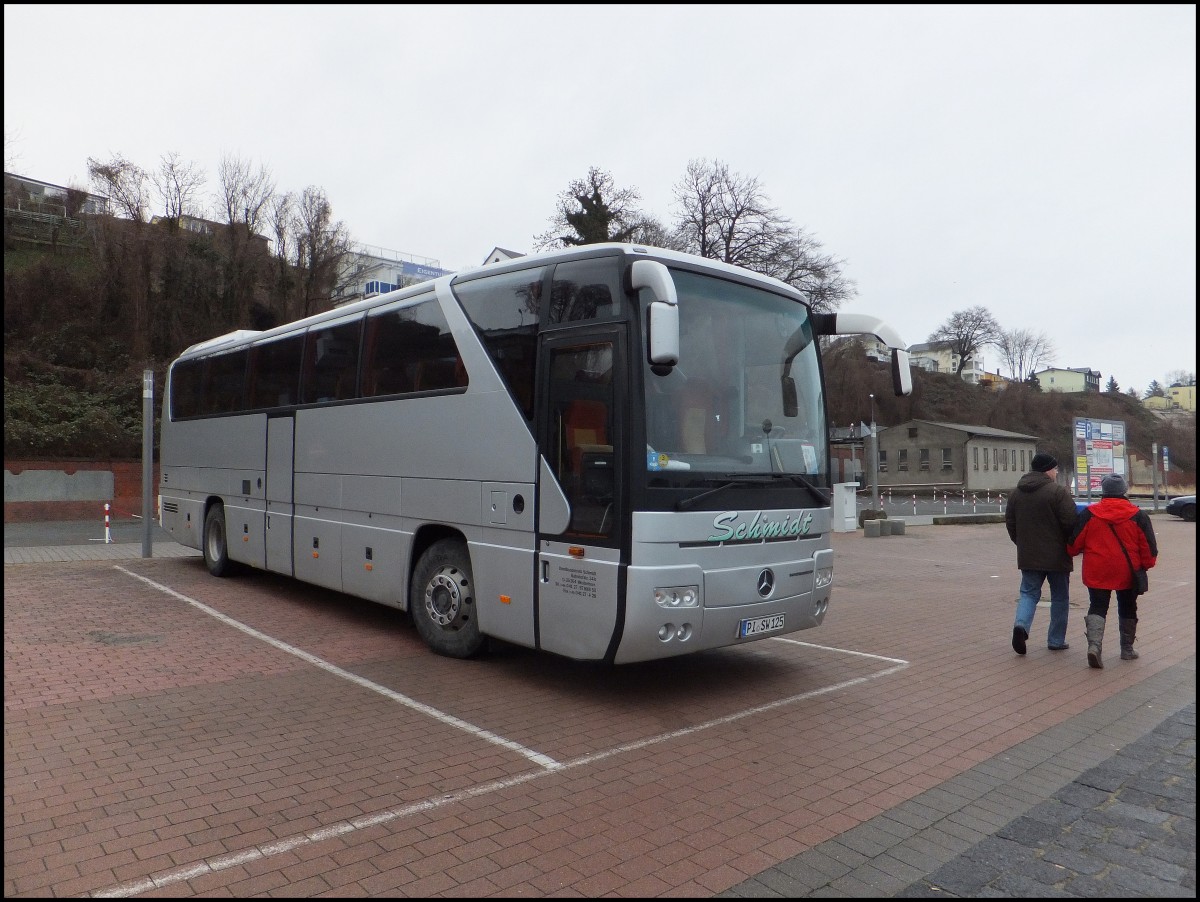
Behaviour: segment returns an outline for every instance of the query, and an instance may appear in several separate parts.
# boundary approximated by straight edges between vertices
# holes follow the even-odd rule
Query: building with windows
[[[1142,400],[1142,405],[1149,409],[1167,411],[1185,411],[1194,413],[1196,411],[1195,382],[1186,384],[1176,383],[1167,388],[1162,396],[1152,395]]]
[[[36,214],[45,214],[63,217],[76,217],[80,215],[95,215],[107,212],[108,197],[92,194],[80,188],[66,187],[11,173],[4,172],[5,209]]]
[[[56,249],[81,248],[86,245],[94,216],[107,212],[108,198],[73,187],[69,188],[6,172],[4,176],[4,233],[6,245],[16,242],[37,245],[48,245]]]
[[[437,259],[417,256],[376,246],[353,243],[349,254],[343,259],[334,293],[333,306],[339,306],[447,274],[452,271],[443,269]]]
[[[1082,393],[1089,392],[1100,393],[1101,372],[1085,368],[1049,368],[1036,372],[1034,376],[1044,392]]]
[[[958,373],[960,355],[955,351],[950,342],[942,341],[913,344],[908,349],[911,364],[930,372],[937,372],[960,376],[964,381],[978,385],[985,373],[984,362],[982,356],[975,356],[968,359],[962,372]]]
[[[1038,437],[985,426],[945,423],[914,419],[897,426],[878,429],[880,487],[902,488],[917,493],[937,487],[948,491],[985,492],[1007,492],[1014,488],[1020,477],[1028,471],[1037,448]]]

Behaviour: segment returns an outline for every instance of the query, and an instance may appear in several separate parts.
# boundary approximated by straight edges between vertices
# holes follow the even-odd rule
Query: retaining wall
[[[112,520],[129,519],[142,514],[142,461],[44,460],[5,461],[4,490],[4,523],[16,522],[103,519],[105,502],[110,503]],[[157,492],[159,469],[155,463],[152,494]]]

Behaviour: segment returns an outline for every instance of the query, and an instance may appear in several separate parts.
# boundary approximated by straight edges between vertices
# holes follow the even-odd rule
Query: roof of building
[[[497,253],[503,254],[508,259],[513,259],[525,256],[524,253],[496,246],[484,258],[483,263],[485,264]]]
[[[959,424],[919,419],[915,419],[909,422],[928,424],[968,433],[974,436],[980,436],[1002,438],[1012,438],[1027,439],[1035,441],[1040,437],[987,426],[965,424]]]
[[[953,351],[950,341],[941,340],[910,345],[907,350],[911,354],[921,353],[931,351]]]
[[[1095,375],[1098,377],[1102,374],[1098,371],[1093,370],[1089,367],[1048,367],[1034,373],[1035,376],[1042,373],[1053,372],[1072,372],[1087,375]]]

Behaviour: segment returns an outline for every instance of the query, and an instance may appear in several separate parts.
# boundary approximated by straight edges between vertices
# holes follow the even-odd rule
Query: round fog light
[[[663,625],[658,629],[657,634],[659,639],[664,642],[669,641],[675,636],[675,628],[673,624],[668,623]]]

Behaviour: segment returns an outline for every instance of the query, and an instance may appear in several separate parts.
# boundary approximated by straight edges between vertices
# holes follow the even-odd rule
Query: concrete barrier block
[[[889,521],[891,524],[891,535],[905,535],[906,523],[903,519],[892,519]]]
[[[892,534],[892,529],[893,521],[890,519],[883,519],[876,521],[879,526],[879,532],[881,536],[887,536]]]
[[[865,537],[880,537],[880,523],[885,521],[877,520],[866,520],[863,525]]]

